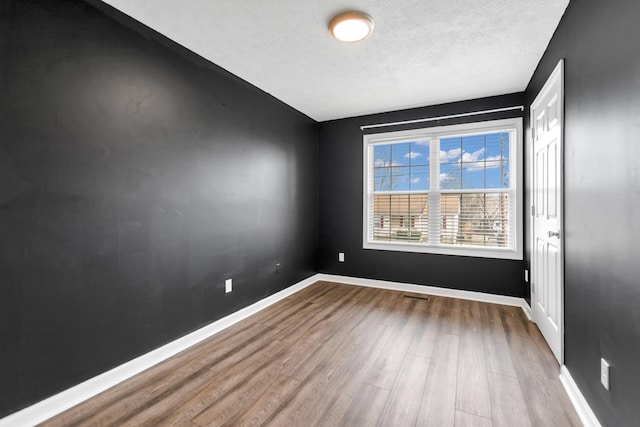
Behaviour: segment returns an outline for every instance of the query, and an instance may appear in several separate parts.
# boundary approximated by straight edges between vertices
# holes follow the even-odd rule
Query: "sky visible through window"
[[[439,182],[441,189],[508,189],[510,185],[509,180],[509,132],[499,132],[497,133],[441,138],[440,143],[439,163],[440,167]],[[430,184],[430,147],[428,141],[407,141],[407,142],[379,145],[374,146],[374,179],[375,191],[415,191],[435,189],[437,185]]]

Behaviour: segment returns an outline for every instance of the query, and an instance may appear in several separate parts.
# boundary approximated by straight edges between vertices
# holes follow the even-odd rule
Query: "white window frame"
[[[367,249],[452,255],[521,260],[523,259],[523,127],[522,118],[514,118],[410,130],[363,135],[363,248]],[[373,218],[370,202],[373,197],[374,182],[373,177],[374,164],[373,153],[369,148],[375,145],[429,139],[431,158],[439,158],[439,140],[443,138],[478,133],[489,133],[498,131],[515,131],[515,138],[510,138],[509,163],[511,189],[507,190],[515,194],[515,209],[510,210],[510,224],[516,225],[509,237],[514,247],[507,248],[485,247],[470,245],[444,244],[430,238],[430,243],[374,241],[368,231],[374,229],[368,225]],[[439,181],[439,160],[437,168],[430,168],[430,177],[431,187],[429,191],[430,206],[434,200],[434,209],[438,209],[441,191]],[[429,215],[430,236],[436,226],[439,237],[439,215]],[[455,193],[473,191],[467,190],[454,190]],[[415,193],[422,194],[426,191],[416,191]],[[398,192],[402,194],[413,192]]]

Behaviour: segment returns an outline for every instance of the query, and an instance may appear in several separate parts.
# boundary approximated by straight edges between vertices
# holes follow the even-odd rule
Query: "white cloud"
[[[507,159],[499,155],[495,156],[494,156],[486,158],[486,167],[487,169],[492,168],[496,168],[500,167],[502,162]]]
[[[388,163],[390,162],[386,162],[382,159],[376,159],[374,162],[374,167],[394,167],[403,166],[403,164],[402,163],[394,162]]]
[[[465,168],[465,170],[471,172],[489,169],[499,168],[504,160],[507,160],[499,155],[484,158],[485,153],[485,149],[483,148],[471,153],[458,148],[445,151],[441,149],[440,156],[441,162],[454,163]]]
[[[446,173],[441,173],[439,177],[441,183],[447,181],[452,180],[453,178],[450,174]]]
[[[447,151],[443,150],[440,151],[440,161],[443,162],[448,162],[448,161],[456,159],[460,155],[462,151],[461,148],[456,148]]]
[[[412,178],[411,181],[412,184],[415,184],[419,182],[420,180],[420,178]]]
[[[465,167],[466,170],[471,172],[476,171],[480,171],[484,169],[490,169],[499,168],[503,160],[507,160],[503,157],[499,155],[495,156],[492,156],[485,159],[479,159],[478,163],[470,164],[466,164]]]
[[[462,155],[462,162],[476,162],[480,161],[485,151],[484,148],[482,148],[472,153],[464,152]]]
[[[407,158],[413,159],[421,156],[423,154],[416,152],[410,152],[406,154],[405,153],[404,157]]]

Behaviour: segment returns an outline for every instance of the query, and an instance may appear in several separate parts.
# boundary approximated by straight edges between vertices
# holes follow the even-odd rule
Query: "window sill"
[[[451,246],[418,244],[395,242],[392,243],[368,242],[363,243],[363,249],[390,251],[413,253],[421,253],[475,257],[499,259],[522,260],[523,256],[522,251],[510,249],[492,248],[487,248],[479,249],[478,246],[464,245]]]

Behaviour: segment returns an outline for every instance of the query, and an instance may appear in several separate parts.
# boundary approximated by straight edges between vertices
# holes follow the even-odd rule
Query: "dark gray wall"
[[[80,0],[19,0],[0,3],[0,417],[112,368],[309,276],[317,272],[318,126],[314,121],[103,5],[101,11]],[[224,278],[234,279],[234,293],[224,295]],[[282,264],[279,274],[274,273],[276,261]]]
[[[560,59],[565,58],[565,204],[565,362],[572,376],[602,424],[606,426],[636,426],[640,419],[640,295],[638,244],[640,233],[640,52],[640,2],[633,0],[573,0],[569,7],[526,91],[527,104],[531,103]],[[599,370],[601,356],[611,363],[611,391],[607,392],[600,384]]]
[[[363,147],[361,125],[400,121],[522,105],[524,100],[522,94],[507,95],[360,117],[325,122],[321,123],[320,140],[320,232],[319,271],[325,273],[437,286],[521,297],[525,295],[525,288],[522,261],[373,250],[362,248],[362,213]],[[425,127],[522,116],[522,111],[517,111],[424,123],[412,127]],[[406,129],[407,125],[367,131],[372,133]],[[338,252],[345,252],[345,263],[338,262]]]

